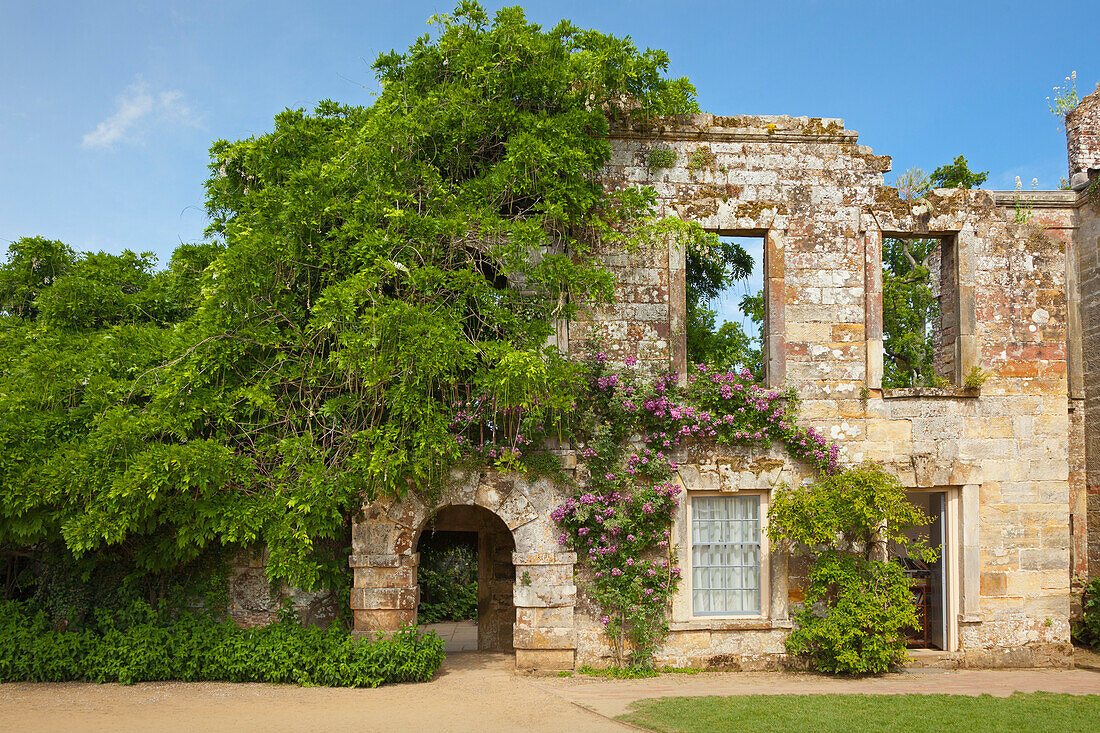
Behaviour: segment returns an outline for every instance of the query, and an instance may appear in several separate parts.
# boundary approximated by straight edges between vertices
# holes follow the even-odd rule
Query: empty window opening
[[[952,238],[887,235],[883,238],[882,256],[883,298],[883,386],[889,388],[951,386],[957,384],[958,297],[956,249]]]
[[[690,248],[687,254],[687,351],[689,364],[707,363],[721,369],[748,369],[758,382],[764,378],[764,363],[761,346],[764,315],[763,290],[763,267],[764,235],[739,236],[711,235],[707,244]]]
[[[513,651],[512,633],[516,615],[513,600],[515,572],[511,557],[515,547],[511,533],[501,519],[488,510],[475,506],[452,506],[441,509],[425,526],[417,543],[419,558],[417,573],[420,596],[417,612],[418,626],[433,630],[444,640],[447,653],[478,650]]]

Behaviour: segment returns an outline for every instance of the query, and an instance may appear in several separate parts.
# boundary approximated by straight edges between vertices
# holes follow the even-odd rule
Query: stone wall
[[[1017,207],[985,191],[937,190],[923,203],[904,201],[882,181],[890,159],[872,154],[839,120],[698,115],[676,119],[662,128],[619,130],[606,180],[613,186],[652,185],[666,211],[723,234],[766,234],[768,382],[793,386],[801,399],[803,419],[842,445],[847,461],[875,460],[888,464],[907,486],[956,491],[960,514],[958,646],[962,649],[1019,648],[1065,649],[1068,638],[1070,558],[1070,429],[1067,372],[1067,246],[1075,225],[1074,202],[1058,196],[1018,218]],[[889,236],[938,236],[948,244],[942,262],[951,333],[943,340],[953,388],[918,390],[881,390],[881,241]],[[781,636],[780,618],[771,618],[759,629],[683,629],[683,633],[721,649],[726,637],[743,639],[755,657]],[[676,151],[675,166],[651,171],[647,153],[657,146]],[[615,266],[633,272],[659,268],[662,262],[649,253],[635,261],[617,259]],[[961,381],[976,366],[989,373],[982,390],[966,389]],[[669,642],[669,658],[688,659],[681,633],[674,630]]]
[[[273,585],[266,576],[267,551],[261,548],[239,552],[229,565],[228,574],[228,617],[237,624],[244,626],[260,626],[276,621],[284,603],[288,601],[290,608],[294,610],[303,624],[327,625],[338,617],[340,600],[337,594],[330,591],[309,592],[283,585]]]

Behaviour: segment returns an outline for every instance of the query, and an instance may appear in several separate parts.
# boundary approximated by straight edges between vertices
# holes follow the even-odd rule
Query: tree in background
[[[937,167],[933,172],[930,178],[930,188],[959,188],[968,189],[978,187],[986,181],[988,176],[988,171],[977,173],[970,171],[965,157],[960,155],[950,164]]]
[[[885,237],[882,246],[883,282],[884,387],[933,386],[937,381],[934,371],[935,347],[933,341],[933,333],[940,316],[939,303],[933,292],[930,267],[941,241],[933,238],[895,238]],[[981,185],[987,178],[988,172],[975,173],[969,170],[966,158],[960,155],[951,164],[938,167],[929,178],[919,169],[909,169],[894,182],[901,198],[916,202],[925,201],[934,188],[970,188]]]
[[[699,226],[655,219],[652,189],[605,190],[598,175],[610,158],[610,125],[697,110],[694,88],[684,79],[667,79],[668,55],[563,21],[548,31],[528,22],[520,8],[504,8],[491,19],[477,3],[462,2],[405,52],[381,54],[373,66],[383,90],[369,109],[322,101],[313,113],[290,109],[277,116],[271,133],[213,144],[207,192],[210,243],[178,248],[164,272],[146,255],[75,254],[62,244],[36,238],[15,242],[0,276],[4,326],[0,360],[0,549],[58,558],[53,567],[75,564],[85,580],[106,565],[151,575],[188,567],[220,549],[264,544],[271,577],[306,588],[346,586],[348,523],[365,498],[434,490],[454,464],[470,458],[453,426],[472,410],[493,438],[484,453],[490,466],[522,468],[541,436],[564,429],[579,387],[578,367],[544,345],[554,319],[610,300],[613,280],[597,259],[599,248],[631,249],[676,236],[703,258],[713,255]]]
[[[749,277],[754,264],[751,257],[740,243],[715,239],[709,257],[694,249],[689,249],[687,256],[687,327],[686,331],[688,359],[690,363],[706,363],[721,369],[749,368],[758,380],[763,378],[763,369],[760,340],[746,333],[741,324],[728,321],[717,327],[717,311],[711,306],[728,287]],[[763,293],[743,296],[740,305],[742,312],[749,316],[757,326],[758,332],[763,322]]]

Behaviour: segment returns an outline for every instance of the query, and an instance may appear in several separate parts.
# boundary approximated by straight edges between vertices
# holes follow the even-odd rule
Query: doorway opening
[[[925,538],[929,547],[937,551],[937,561],[929,563],[909,556],[904,549],[892,544],[889,549],[890,555],[902,565],[909,579],[920,627],[907,630],[907,646],[911,648],[950,651],[957,649],[958,581],[958,503],[957,492],[951,488],[927,491],[907,491],[906,497],[909,502],[923,510],[930,520],[926,526],[910,528],[906,534],[910,539]]]
[[[511,559],[515,548],[511,532],[502,520],[490,511],[478,506],[448,506],[439,510],[426,523],[417,542],[420,601],[418,609],[418,626],[433,630],[444,640],[446,652],[476,651],[513,651],[513,628],[516,618],[513,596],[516,573]]]

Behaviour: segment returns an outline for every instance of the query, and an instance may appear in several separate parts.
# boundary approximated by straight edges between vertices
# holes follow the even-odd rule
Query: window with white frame
[[[692,602],[694,615],[752,615],[761,613],[761,550],[760,495],[743,495],[739,496],[693,496],[691,510],[692,562]]]

